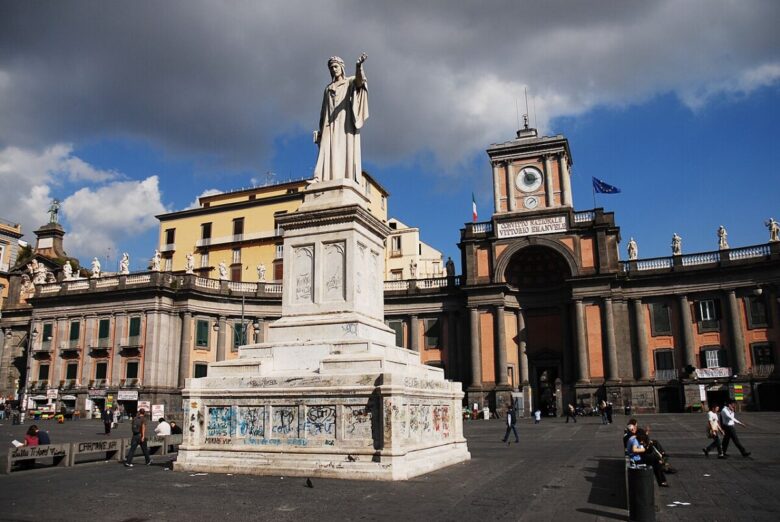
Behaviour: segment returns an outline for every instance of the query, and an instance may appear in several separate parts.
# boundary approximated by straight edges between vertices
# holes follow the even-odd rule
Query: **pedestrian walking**
[[[575,412],[575,408],[573,404],[569,403],[566,412],[566,423],[568,423],[570,418],[576,423],[577,421]]]
[[[103,421],[104,427],[104,434],[109,435],[111,431],[113,421],[113,417],[110,409],[106,407],[101,413],[101,417]]]
[[[510,431],[514,433],[515,438],[515,442],[518,443],[519,441],[518,433],[517,433],[515,425],[516,423],[514,407],[510,405],[507,410],[507,414],[506,416],[507,422],[507,426],[505,434],[501,442],[507,442],[508,438],[510,434]]]
[[[709,457],[709,452],[717,448],[718,452],[718,458],[725,458],[721,441],[721,437],[724,433],[719,421],[719,405],[714,405],[707,414],[707,431],[708,437],[713,441],[706,447],[703,450],[705,457]]]
[[[748,457],[751,453],[743,447],[738,438],[735,426],[738,424],[742,426],[746,426],[743,423],[736,419],[734,411],[736,401],[730,398],[726,403],[722,409],[721,414],[721,427],[725,433],[722,444],[723,451],[723,455],[727,456],[728,447],[730,442],[733,440],[735,445],[741,453],[743,457]]]
[[[604,425],[608,424],[607,408],[607,404],[605,400],[601,400],[599,404],[599,409],[601,414],[602,424]]]
[[[607,421],[610,425],[613,421],[613,406],[612,402],[607,402],[606,407],[606,411]]]
[[[151,460],[146,440],[146,424],[145,411],[143,408],[138,411],[138,413],[131,423],[132,433],[131,444],[124,465],[127,467],[133,467],[133,460],[136,449],[140,444],[144,456],[146,465],[151,465]]]
[[[539,424],[541,420],[541,411],[538,407],[534,412],[534,422],[535,424]]]

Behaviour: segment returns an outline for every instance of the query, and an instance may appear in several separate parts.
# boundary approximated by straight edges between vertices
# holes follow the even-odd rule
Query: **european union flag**
[[[598,178],[592,177],[593,187],[595,192],[598,193],[609,194],[620,193],[621,191],[620,189],[614,186],[608,184]]]

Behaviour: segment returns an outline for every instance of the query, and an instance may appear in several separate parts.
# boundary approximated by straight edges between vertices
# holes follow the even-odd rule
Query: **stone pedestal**
[[[394,334],[383,322],[383,285],[384,241],[389,229],[366,210],[368,201],[357,183],[343,178],[309,186],[299,211],[278,219],[284,230],[284,266],[282,318],[269,326],[268,342],[240,347],[239,359],[210,364],[206,378],[188,379],[183,394],[186,430],[176,465],[176,470],[384,480],[405,479],[471,458],[462,431],[461,401],[463,396],[461,384],[445,380],[442,370],[419,363],[419,354],[394,345]]]

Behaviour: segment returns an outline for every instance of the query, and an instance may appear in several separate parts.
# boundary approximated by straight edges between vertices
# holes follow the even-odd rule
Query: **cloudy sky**
[[[780,129],[780,3],[771,1],[577,1],[407,2],[363,1],[168,2],[3,1],[0,13],[0,218],[22,223],[28,239],[45,220],[50,198],[61,199],[67,251],[87,264],[93,255],[105,260],[110,271],[122,251],[130,251],[134,270],[144,267],[157,242],[157,213],[186,208],[204,191],[236,189],[267,181],[309,177],[317,156],[310,136],[317,123],[322,90],[329,78],[325,63],[332,54],[343,56],[351,72],[355,58],[365,50],[371,115],[363,131],[364,167],[391,191],[390,214],[422,230],[423,239],[459,261],[459,230],[471,217],[471,192],[476,195],[481,221],[492,214],[491,175],[484,150],[489,144],[512,139],[527,101],[532,123],[543,133],[568,136],[574,159],[575,206],[580,210],[594,208],[591,175],[622,188],[620,195],[599,196],[594,203],[614,212],[625,244],[631,235],[639,241],[640,257],[668,255],[672,232],[682,235],[684,252],[714,250],[718,225],[726,225],[732,247],[765,242],[764,219],[780,216],[780,152],[776,142]]]

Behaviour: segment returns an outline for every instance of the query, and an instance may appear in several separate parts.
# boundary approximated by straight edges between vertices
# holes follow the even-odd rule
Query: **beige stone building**
[[[385,252],[385,281],[398,281],[406,279],[425,279],[442,277],[446,275],[441,252],[420,240],[420,229],[416,227],[409,227],[397,219],[393,218],[388,220],[388,225],[391,231],[388,237]]]

